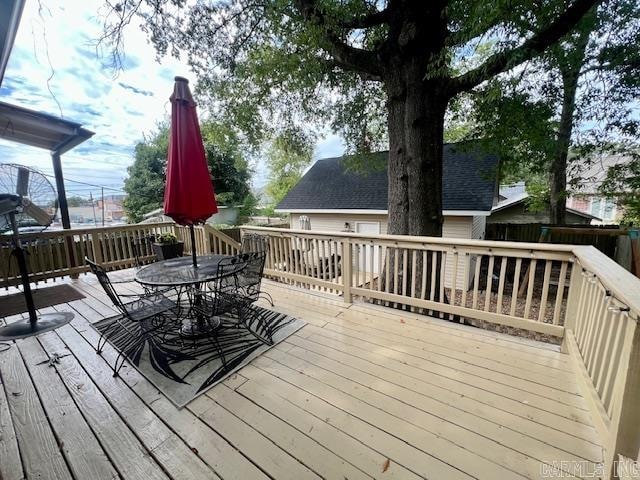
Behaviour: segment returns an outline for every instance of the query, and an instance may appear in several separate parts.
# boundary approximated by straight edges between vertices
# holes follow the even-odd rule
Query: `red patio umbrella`
[[[218,211],[213,187],[208,168],[194,101],[189,88],[187,78],[175,77],[174,93],[170,98],[172,106],[171,125],[169,141],[167,172],[164,197],[164,212],[179,224],[189,226],[191,235],[193,264],[197,269],[195,243],[194,224],[201,223]]]

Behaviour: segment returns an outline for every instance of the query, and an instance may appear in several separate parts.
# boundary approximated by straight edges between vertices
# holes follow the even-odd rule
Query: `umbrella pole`
[[[191,247],[192,252],[193,268],[198,268],[196,254],[196,245],[195,238],[194,225],[190,224]]]

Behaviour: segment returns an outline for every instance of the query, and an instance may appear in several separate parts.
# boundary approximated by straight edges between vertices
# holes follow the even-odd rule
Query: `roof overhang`
[[[523,204],[529,195],[526,193],[518,194],[505,200],[500,202],[492,209],[491,213],[494,213],[516,205]],[[600,221],[600,218],[585,212],[580,211],[572,208],[567,207],[566,210],[569,213],[589,219],[596,220]]]
[[[16,35],[25,2],[25,0],[0,0],[0,85],[1,85]]]
[[[80,124],[47,114],[5,103],[0,101],[0,139],[45,149],[60,155],[73,148],[93,136],[94,133],[84,128]]]
[[[273,212],[278,213],[313,214],[342,214],[365,215],[367,214],[372,215],[387,215],[389,210],[359,209],[281,209],[277,208]],[[443,210],[442,214],[445,216],[489,216],[491,212],[485,211],[452,210],[451,210]]]
[[[582,217],[599,221],[603,220],[601,218],[588,213],[584,212],[571,208],[567,207],[566,209],[568,213],[570,213],[574,214],[578,216],[582,216]]]

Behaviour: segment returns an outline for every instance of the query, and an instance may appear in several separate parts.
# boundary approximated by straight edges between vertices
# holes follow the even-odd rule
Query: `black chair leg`
[[[95,349],[96,350],[96,354],[101,355],[103,347],[105,346],[111,333],[111,329],[119,323],[115,320],[113,323],[106,328],[104,332],[102,332],[99,339]]]
[[[267,292],[261,291],[259,295],[261,297],[268,301],[273,308],[274,306],[274,302],[272,296]]]

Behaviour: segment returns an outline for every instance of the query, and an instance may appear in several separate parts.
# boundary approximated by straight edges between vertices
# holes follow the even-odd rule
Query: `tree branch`
[[[548,47],[556,42],[570,31],[592,7],[602,2],[602,0],[577,0],[552,22],[543,28],[520,46],[506,51],[495,54],[487,59],[482,65],[464,74],[450,80],[450,93],[455,94],[466,91],[495,76],[539,55]]]
[[[368,14],[359,16],[340,22],[341,27],[349,29],[358,29],[369,28],[387,23],[390,17],[390,12],[388,8],[380,11],[376,10]]]
[[[323,32],[323,39],[327,45],[327,51],[342,68],[356,72],[366,73],[375,77],[381,77],[382,71],[377,60],[376,54],[371,51],[350,46],[341,40],[330,27],[325,16],[316,4],[315,0],[295,0],[294,4],[305,20],[321,28]]]

